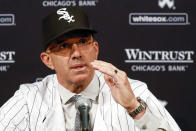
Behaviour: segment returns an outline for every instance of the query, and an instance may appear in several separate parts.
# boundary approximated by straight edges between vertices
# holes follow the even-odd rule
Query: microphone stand
[[[89,116],[88,111],[89,113],[89,107],[85,105],[83,105],[79,106],[78,110],[79,108],[81,123],[82,127],[82,131],[89,131]],[[86,116],[88,117],[83,117]]]
[[[78,110],[79,110],[80,114],[80,118],[82,129],[82,131],[88,131],[92,130],[90,128],[90,124],[89,124],[90,122],[89,111],[91,107],[91,100],[84,97],[79,97],[77,101],[76,100],[76,105],[75,105]]]

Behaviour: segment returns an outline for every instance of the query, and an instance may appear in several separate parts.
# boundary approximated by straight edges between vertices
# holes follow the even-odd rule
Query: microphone
[[[88,131],[89,129],[89,111],[91,107],[91,100],[87,98],[83,97],[79,97],[75,104],[77,110],[78,109],[80,113],[80,118],[82,127],[82,131]]]

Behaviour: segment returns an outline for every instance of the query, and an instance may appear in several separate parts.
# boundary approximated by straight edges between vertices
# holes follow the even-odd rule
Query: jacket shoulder
[[[31,103],[34,99],[36,96],[37,95],[41,96],[39,97],[44,97],[47,92],[52,92],[52,88],[54,87],[54,84],[56,80],[56,75],[49,75],[47,76],[40,81],[32,83],[21,84],[19,90],[15,92],[20,92],[20,95],[22,93],[21,92],[25,92],[23,93],[22,94],[24,95],[23,97],[27,100],[28,104],[29,102]]]
[[[147,88],[147,84],[146,83],[142,81],[129,78],[128,79],[128,80],[130,84],[132,87],[131,88],[133,89],[139,87]]]
[[[54,80],[55,82],[56,75],[52,74],[54,75],[49,75],[44,78],[40,81],[39,81],[32,83],[28,83],[22,84],[20,85],[20,89],[18,90],[24,90],[24,88],[25,88],[31,91],[37,91],[41,92],[45,90],[49,85],[53,84]]]

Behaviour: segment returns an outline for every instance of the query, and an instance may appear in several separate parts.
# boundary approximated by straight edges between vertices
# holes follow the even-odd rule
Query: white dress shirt
[[[63,110],[65,118],[66,128],[67,131],[74,131],[75,117],[77,111],[75,107],[75,105],[73,101],[71,101],[71,98],[76,94],[71,92],[65,88],[61,85],[59,83],[58,90],[59,88],[59,93],[61,98]],[[79,95],[85,96],[86,97],[92,100],[92,106],[89,112],[91,128],[93,129],[93,127],[95,119],[97,107],[98,101],[98,97],[100,89],[100,83],[98,78],[95,74],[92,80],[85,90],[82,91]]]

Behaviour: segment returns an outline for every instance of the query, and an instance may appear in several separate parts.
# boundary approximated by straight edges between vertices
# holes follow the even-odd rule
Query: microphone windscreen
[[[86,106],[90,109],[92,104],[91,100],[88,98],[82,96],[80,97],[79,97],[75,104],[75,105],[78,110],[79,106]]]

